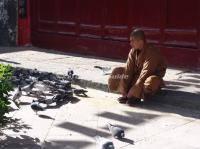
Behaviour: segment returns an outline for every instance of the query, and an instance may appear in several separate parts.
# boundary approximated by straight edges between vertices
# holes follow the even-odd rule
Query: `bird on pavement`
[[[34,82],[33,82],[28,85],[24,86],[21,90],[27,93],[28,95],[30,93],[34,86],[36,82],[35,80]]]
[[[107,75],[111,73],[110,70],[111,72],[111,67],[107,67],[99,66],[94,66],[94,68],[98,68],[98,69],[102,70],[104,75]]]
[[[37,101],[33,100],[31,104],[31,106],[32,110],[36,112],[36,115],[38,115],[37,112],[40,111],[44,111],[44,108],[40,105],[38,104],[41,104]]]
[[[97,144],[99,144],[100,149],[114,149],[114,145],[112,141],[106,138],[99,136],[95,136],[95,141],[96,139]]]
[[[78,96],[83,95],[86,97],[87,97],[87,94],[85,94],[89,91],[82,89],[73,89],[73,93]]]
[[[113,137],[117,139],[121,139],[125,137],[125,133],[123,129],[117,126],[115,126],[111,124],[107,124],[108,126],[108,128]]]
[[[12,98],[13,101],[15,101],[21,97],[22,95],[22,90],[20,86],[19,85],[15,93]]]

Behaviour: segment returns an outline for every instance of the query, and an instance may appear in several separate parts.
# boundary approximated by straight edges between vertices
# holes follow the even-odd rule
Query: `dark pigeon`
[[[83,95],[87,97],[86,93],[89,91],[82,89],[73,89],[73,93],[78,96]]]
[[[95,136],[95,141],[96,139],[97,144],[99,144],[100,149],[114,149],[114,145],[112,141],[106,138],[99,136]]]
[[[36,113],[36,115],[38,111],[44,111],[44,108],[38,104],[41,104],[37,101],[35,101],[33,100],[31,104],[32,111],[33,109]]]

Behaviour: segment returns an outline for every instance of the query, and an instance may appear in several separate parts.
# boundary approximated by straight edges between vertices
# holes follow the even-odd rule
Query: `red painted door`
[[[200,0],[153,0],[149,1],[143,0],[100,0],[102,1],[87,0],[31,0],[31,36],[33,45],[48,48],[53,48],[70,52],[87,54],[112,58],[126,59],[128,53],[130,48],[129,43],[129,35],[132,29],[138,27],[143,28],[147,36],[148,41],[161,49],[168,61],[169,65],[180,66],[199,67],[200,65],[200,17]]]
[[[29,44],[31,43],[30,38],[30,1],[28,0],[18,0],[18,32],[17,36],[18,34],[18,39],[17,43],[19,46],[23,46],[24,45]]]

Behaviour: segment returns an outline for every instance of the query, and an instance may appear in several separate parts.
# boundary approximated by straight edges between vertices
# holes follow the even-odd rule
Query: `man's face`
[[[143,40],[135,38],[136,37],[130,37],[130,44],[133,49],[140,49],[141,50],[144,46],[144,44]]]

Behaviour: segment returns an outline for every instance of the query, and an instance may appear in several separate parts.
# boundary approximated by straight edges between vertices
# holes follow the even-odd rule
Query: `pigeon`
[[[41,104],[37,101],[33,100],[31,104],[31,107],[36,113],[37,116],[37,112],[40,111],[44,111],[44,108],[38,104]]]
[[[58,79],[56,75],[50,73],[48,76],[48,79],[51,81],[55,81],[55,83]]]
[[[17,102],[10,99],[7,101],[10,103],[8,107],[10,108],[8,109],[12,111],[13,110],[19,110],[19,103],[17,103]]]
[[[52,97],[52,96],[48,98],[40,99],[38,101],[39,103],[43,103],[49,105],[55,102],[56,102],[55,96]]]
[[[33,77],[37,77],[41,74],[39,72],[36,68],[32,70],[29,70],[30,75],[35,76]]]
[[[67,88],[65,86],[61,85],[55,85],[55,88],[65,90]]]
[[[94,66],[94,68],[97,68],[103,71],[103,74],[106,75],[111,74],[110,70],[111,72],[111,67],[106,67],[98,66]]]
[[[25,81],[26,83],[30,84],[33,80],[30,78],[26,78]]]
[[[73,93],[78,96],[83,95],[86,97],[87,97],[86,93],[89,91],[82,89],[73,89]]]
[[[106,138],[99,136],[95,136],[95,139],[97,143],[98,145],[99,143],[100,149],[114,149],[114,145],[112,141]]]
[[[73,70],[69,70],[67,73],[69,79],[71,80],[73,77],[74,71]]]
[[[12,98],[13,101],[15,101],[21,97],[22,95],[22,90],[20,86],[19,85],[15,93]]]
[[[17,76],[12,76],[11,80],[13,84],[18,85],[20,84],[20,79],[17,78]]]
[[[119,139],[121,139],[125,137],[125,133],[123,129],[117,126],[111,125],[113,124],[108,124],[108,128],[114,138]]]
[[[66,80],[61,80],[58,82],[54,84],[57,85],[61,85],[65,87],[66,88],[71,88],[71,82]]]
[[[37,85],[36,83],[34,87],[36,87],[34,88],[40,91],[49,91],[50,90],[48,85],[44,84],[46,83],[38,82]]]
[[[52,81],[47,80],[43,80],[42,82],[47,85],[51,86],[55,86],[56,83]]]
[[[62,100],[63,102],[63,96],[59,94],[57,94],[53,96],[52,100],[57,103],[61,102]]]
[[[28,85],[23,87],[22,90],[23,91],[27,93],[28,95],[30,93],[34,86],[36,82],[35,81],[33,82],[32,83]]]
[[[57,93],[64,95],[66,92],[64,89],[55,88],[57,89],[53,90]]]

